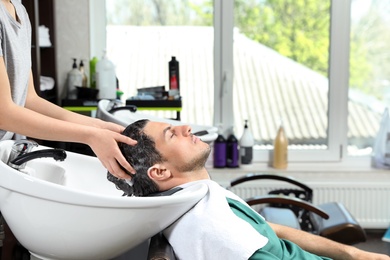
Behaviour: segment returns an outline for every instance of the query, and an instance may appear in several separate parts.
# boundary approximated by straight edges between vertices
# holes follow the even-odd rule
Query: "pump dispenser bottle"
[[[73,61],[72,70],[69,71],[67,75],[67,98],[70,99],[76,99],[77,97],[77,90],[76,86],[82,86],[82,74],[78,68],[77,67],[77,59],[73,58]]]
[[[281,123],[274,141],[273,162],[273,167],[277,169],[285,169],[287,168],[288,154],[288,140],[285,133],[282,121]]]
[[[213,157],[213,162],[214,168],[224,168],[226,165],[226,140],[222,134],[222,128],[220,125],[217,138],[214,142]]]
[[[87,87],[88,81],[87,74],[86,76],[84,64],[82,59],[81,58],[79,65],[79,69],[82,75],[82,85],[80,86],[85,87]]]
[[[230,168],[235,168],[239,166],[239,154],[238,141],[233,132],[233,129],[230,130],[230,135],[228,136],[227,141],[226,148],[227,146],[226,157],[226,166]]]
[[[254,139],[252,134],[248,127],[248,120],[245,120],[245,122],[243,134],[241,138],[240,139],[240,144],[239,142],[240,148],[240,154],[241,164],[251,164],[252,162],[253,157],[253,153]]]

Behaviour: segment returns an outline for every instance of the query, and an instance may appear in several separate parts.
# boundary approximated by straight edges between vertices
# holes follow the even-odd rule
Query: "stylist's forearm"
[[[97,124],[98,120],[94,118],[86,116],[66,110],[46,100],[41,98],[34,93],[33,92],[26,101],[26,107],[40,114],[45,115],[49,117],[58,119],[62,121],[70,122],[83,125],[98,126]]]

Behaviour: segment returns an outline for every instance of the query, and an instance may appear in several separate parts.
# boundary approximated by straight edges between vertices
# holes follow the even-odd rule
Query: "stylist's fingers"
[[[114,161],[110,162],[109,166],[106,167],[111,174],[120,179],[127,179],[132,178],[121,168],[116,160],[112,160]],[[131,170],[133,168],[129,165],[128,165]],[[129,172],[131,172],[130,170]]]
[[[113,168],[114,172],[115,173],[111,172],[114,176],[117,174],[119,176],[115,176],[121,178],[127,178],[130,176],[124,172],[122,168],[117,164],[119,164],[125,169],[129,172],[133,174],[135,173],[135,171],[128,162],[120,151],[118,146],[117,151],[115,157],[115,162],[112,162],[111,167]],[[117,142],[120,142],[125,143],[129,145],[136,145],[137,143],[138,142],[128,137],[123,135],[119,135],[116,139]]]
[[[132,146],[137,144],[137,141],[132,139],[131,138],[124,135],[118,134],[120,135],[116,135],[116,138],[115,138],[117,142],[119,142],[127,144]]]
[[[125,143],[129,145],[135,145],[137,142],[119,133],[104,129],[96,129],[90,137],[91,137],[88,141],[88,143],[105,168],[113,175],[121,179],[125,179],[131,177],[124,171],[126,170],[131,173],[134,173],[134,169],[130,165],[124,157],[119,148],[118,143]],[[121,164],[123,167],[122,169],[120,166]]]
[[[117,149],[113,150],[110,157],[104,157],[104,154],[99,154],[97,155],[100,160],[105,168],[113,175],[118,178],[122,179],[126,179],[130,178],[130,175],[126,173],[125,168],[129,173],[134,173],[134,170],[124,157],[117,146],[116,144]],[[120,167],[121,164],[123,168]]]
[[[114,123],[108,122],[104,122],[103,128],[119,133],[122,133],[125,129],[126,128],[122,126]]]

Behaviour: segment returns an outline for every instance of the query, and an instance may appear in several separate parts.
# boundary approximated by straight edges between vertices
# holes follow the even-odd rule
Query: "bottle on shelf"
[[[77,99],[77,90],[76,86],[82,86],[82,74],[78,68],[77,67],[77,59],[75,58],[73,58],[73,62],[72,69],[68,72],[67,77],[67,98],[70,99]]]
[[[175,90],[173,89],[179,90],[180,88],[180,84],[179,67],[179,63],[175,56],[172,56],[172,57],[168,64],[169,70],[169,89],[171,90]]]
[[[105,50],[102,59],[97,62],[96,67],[96,85],[97,89],[99,89],[98,95],[99,99],[112,99],[110,100],[116,99],[116,89],[117,85],[116,78],[115,67],[113,63],[107,57],[106,51]]]
[[[227,139],[226,144],[227,149],[226,152],[226,166],[230,168],[234,168],[239,167],[239,152],[238,141],[235,135],[234,134],[233,129],[231,129],[230,134]]]
[[[96,88],[96,65],[98,61],[98,59],[97,57],[93,57],[90,61],[90,87],[94,89]]]
[[[285,169],[287,168],[288,160],[288,141],[283,125],[282,121],[281,123],[274,141],[273,162],[273,167],[277,169]]]
[[[388,166],[390,166],[390,132],[387,132],[386,137],[386,142],[384,154],[384,164]]]
[[[249,128],[248,127],[248,120],[245,120],[244,129],[242,137],[241,136],[239,144],[240,148],[240,156],[241,164],[252,164],[253,154],[254,138]]]
[[[83,60],[81,58],[79,65],[79,69],[82,75],[82,85],[80,86],[84,87],[88,87],[88,78],[85,72],[85,69]]]
[[[222,168],[226,167],[226,140],[224,136],[222,134],[222,130],[220,126],[217,138],[214,142],[213,153],[213,162],[214,168]]]

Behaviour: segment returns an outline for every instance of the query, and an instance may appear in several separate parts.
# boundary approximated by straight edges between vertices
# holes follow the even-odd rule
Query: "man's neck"
[[[178,175],[174,174],[171,179],[163,183],[159,183],[158,185],[159,185],[161,191],[168,190],[174,187],[187,183],[206,179],[210,179],[209,173],[207,172],[206,168],[196,170],[187,172],[180,172]]]

